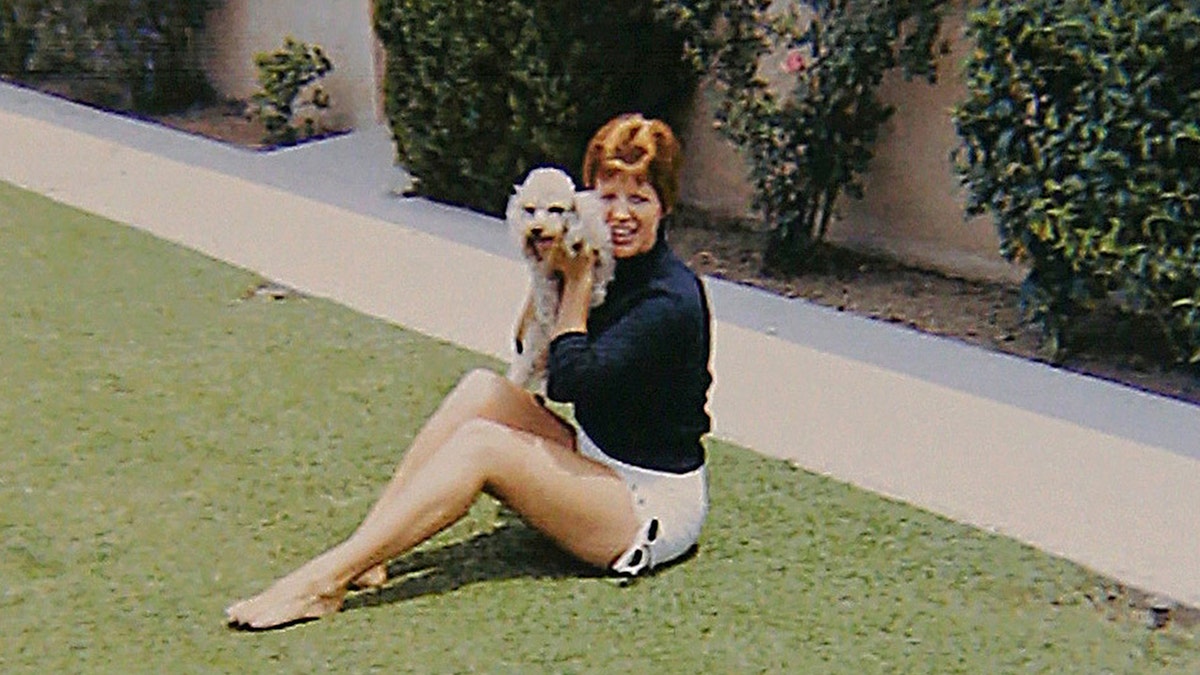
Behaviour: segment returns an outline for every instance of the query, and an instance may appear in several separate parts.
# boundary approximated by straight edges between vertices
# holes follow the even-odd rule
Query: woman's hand
[[[573,253],[556,248],[554,258],[551,262],[553,268],[562,274],[564,292],[567,286],[577,285],[590,289],[593,281],[595,267],[598,257],[598,252],[588,249],[581,252]]]
[[[573,255],[565,252],[558,252],[555,260],[551,261],[554,268],[562,274],[563,282],[561,288],[559,312],[553,333],[554,337],[567,332],[585,332],[596,263],[598,256],[595,251],[587,250]]]

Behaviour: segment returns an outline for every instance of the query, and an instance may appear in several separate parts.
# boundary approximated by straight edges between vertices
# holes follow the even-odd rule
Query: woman
[[[709,385],[710,317],[702,284],[666,246],[662,221],[677,199],[681,157],[679,144],[666,123],[626,114],[605,124],[589,143],[584,164],[584,185],[595,189],[604,203],[618,267],[604,303],[589,312],[592,260],[562,260],[563,284],[560,314],[550,349],[548,397],[573,404],[580,431],[549,411],[533,395],[489,371],[474,371],[462,379],[420,431],[376,504],[351,536],[258,594],[225,610],[232,626],[262,629],[337,612],[350,586],[377,586],[386,581],[385,563],[460,519],[481,491],[493,495],[571,554],[590,565],[632,575],[682,556],[695,545],[707,511],[705,456],[700,440],[711,424],[705,409]]]

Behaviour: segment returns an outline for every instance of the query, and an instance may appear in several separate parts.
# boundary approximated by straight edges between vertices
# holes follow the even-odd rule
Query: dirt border
[[[792,298],[801,298],[817,304],[1071,371],[1099,378],[1200,406],[1200,368],[1171,364],[1162,339],[1151,326],[1108,312],[1098,312],[1080,323],[1069,336],[1073,349],[1059,362],[1052,362],[1045,353],[1040,328],[1023,321],[1017,284],[966,279],[931,270],[917,268],[886,258],[831,246],[817,272],[781,275],[764,269],[763,252],[768,234],[748,223],[716,221],[699,212],[682,207],[676,216],[671,235],[672,248],[698,272]]]

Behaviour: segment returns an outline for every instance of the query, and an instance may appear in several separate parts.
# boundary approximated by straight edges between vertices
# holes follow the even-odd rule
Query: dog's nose
[[[543,233],[543,229],[540,227],[534,227],[530,229],[530,235],[535,238],[540,238]]]

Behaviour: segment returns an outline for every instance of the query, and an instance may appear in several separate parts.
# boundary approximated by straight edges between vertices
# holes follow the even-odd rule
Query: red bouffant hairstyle
[[[680,145],[668,124],[656,119],[648,120],[639,114],[634,113],[619,116],[609,121],[599,129],[588,144],[583,166],[583,183],[588,188],[594,188],[597,180],[617,174],[630,174],[650,184],[655,190],[663,206],[664,213],[669,213],[675,205],[679,189],[679,171],[683,160]]]

